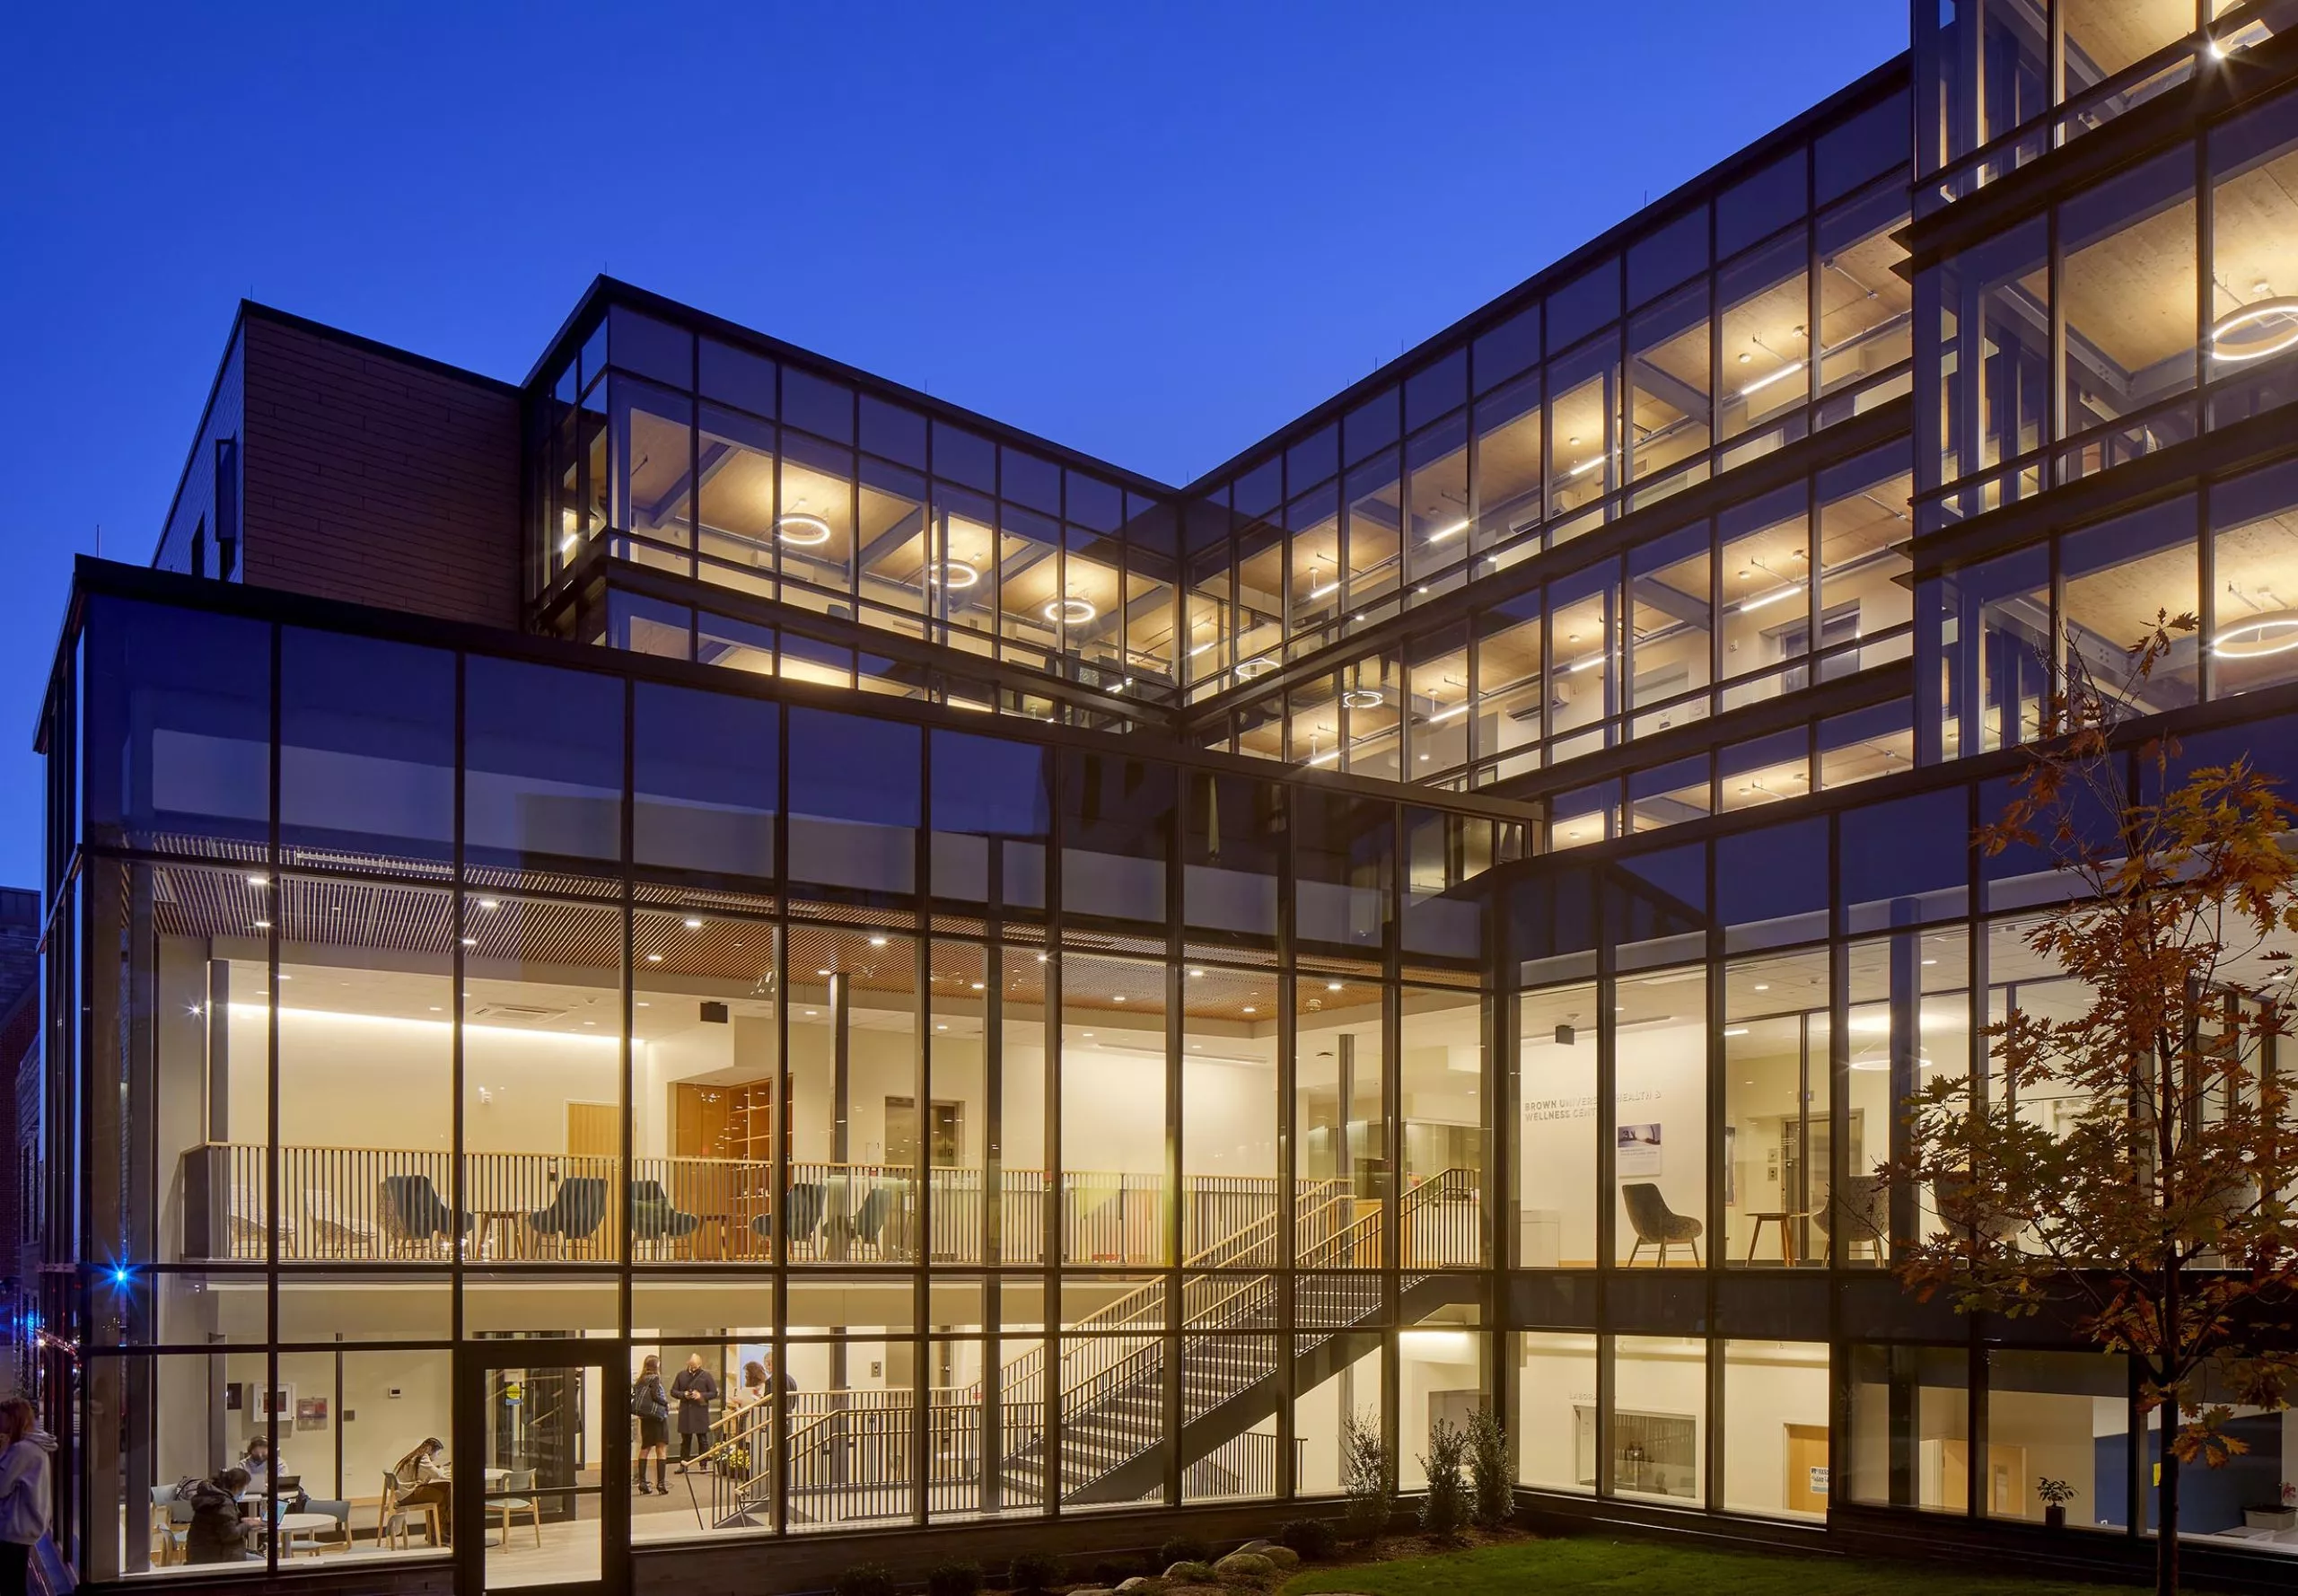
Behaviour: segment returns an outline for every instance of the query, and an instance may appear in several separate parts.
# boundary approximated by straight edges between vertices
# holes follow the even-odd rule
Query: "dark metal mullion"
[[[463,1177],[465,1130],[464,1100],[465,1080],[463,991],[466,978],[464,947],[467,854],[467,729],[468,655],[460,650],[453,656],[455,676],[453,793],[450,924],[451,1019],[451,1153],[448,1197],[451,1223],[455,1228],[450,1250],[452,1342],[460,1347],[464,1339],[465,1250],[460,1243],[460,1222],[466,1206]]]
[[[1381,1365],[1381,1419],[1394,1455],[1401,1457],[1401,1296],[1403,1206],[1402,1020],[1398,902],[1403,842],[1401,808],[1391,802],[1386,813],[1386,868],[1381,879],[1382,941],[1382,1157],[1386,1178],[1382,1195],[1381,1318],[1385,1352]]]
[[[929,939],[932,919],[925,908],[931,902],[932,738],[921,736],[921,821],[913,837],[914,871],[917,896],[912,922],[913,1101],[916,1134],[911,1172],[916,1194],[911,1234],[913,1387],[911,1439],[913,1467],[913,1519],[919,1524],[925,1522],[931,1509],[932,1454],[929,1403],[932,1387],[927,1336],[931,1319],[930,1269],[934,1238],[932,1179],[932,1011],[933,944]]]
[[[771,1103],[770,1183],[766,1207],[769,1219],[768,1257],[773,1302],[770,1434],[772,1479],[771,1532],[779,1537],[790,1534],[789,1405],[785,1395],[788,1386],[789,1246],[794,1126],[792,1099],[795,1082],[790,1046],[791,963],[789,953],[789,716],[786,710],[776,715],[775,867],[783,890],[776,895],[776,920],[771,932],[775,1001],[776,1078]]]
[[[2197,293],[2194,381],[2196,435],[2210,430],[2212,400],[2206,394],[2214,375],[2211,369],[2213,290],[2215,285],[2215,194],[2208,157],[2210,141],[2206,134],[2193,139],[2194,168],[2192,180],[2197,223]],[[2197,550],[2197,699],[2206,701],[2216,696],[2219,672],[2211,645],[2216,638],[2215,555],[2210,511],[2211,486],[2205,482],[2194,493]],[[2197,0],[2198,16],[2207,8],[2208,0]]]
[[[1066,832],[1067,760],[1049,760],[1053,776],[1046,867],[1046,928],[1041,1011],[1042,1173],[1039,1251],[1043,1284],[1040,1421],[1044,1512],[1056,1518],[1061,1513],[1063,1443],[1061,1398],[1063,1328],[1062,1266],[1068,1239],[1063,1221],[1066,1162],[1061,1135],[1064,1073],[1061,1038],[1063,956],[1061,935],[1066,918],[1063,904],[1063,855]]]
[[[2066,328],[2065,311],[2065,262],[2060,246],[2059,207],[2055,204],[2042,213],[2045,231],[2046,274],[2049,294],[2048,357],[2050,364],[2046,383],[2047,410],[2043,429],[2045,448],[2039,465],[2038,493],[2047,492],[2060,482],[2062,457],[2057,446],[2066,432],[2066,400],[2065,379],[2066,358]],[[1998,503],[2009,503],[2015,495],[2007,480],[1998,485]],[[2053,4],[2054,30],[2058,26],[2058,5]]]
[[[1514,1270],[1524,1266],[1518,1250],[1522,1227],[1516,1195],[1521,1190],[1521,1001],[1513,974],[1487,992],[1490,1118],[1487,1153],[1491,1174],[1485,1186],[1490,1215],[1485,1272],[1487,1313],[1500,1332],[1487,1338],[1488,1401],[1496,1416],[1519,1412],[1521,1355],[1506,1355],[1519,1348],[1518,1318],[1508,1292]],[[1487,894],[1486,947],[1504,951],[1498,967],[1513,971],[1514,967],[1492,897]],[[1511,1486],[1522,1478],[1522,1425],[1504,1422],[1504,1432]]]
[[[1004,1166],[1004,1004],[1008,957],[1003,933],[1004,840],[994,836],[986,838],[988,870],[986,942],[982,951],[985,976],[982,1057],[984,1153],[980,1177],[983,1213],[975,1242],[987,1268],[983,1282],[981,1363],[983,1399],[979,1419],[982,1510],[994,1513],[1004,1508],[1003,1389],[1004,1368],[1001,1338],[1003,1272],[1007,1261],[1002,1218]]]
[[[618,1167],[609,1212],[621,1215],[615,1248],[621,1365],[627,1372],[632,1337],[635,1252],[631,1181],[635,1153],[635,938],[636,681],[629,681],[623,693],[619,841],[621,889],[619,994],[621,997]],[[623,1467],[624,1456],[601,1459],[601,1539],[602,1573],[610,1590],[627,1582],[632,1471]],[[698,477],[689,477],[697,487],[689,495],[689,544],[698,539]],[[603,1411],[600,1431],[602,1449],[610,1426]],[[601,1403],[613,1399],[601,1390]]]
[[[1182,821],[1189,783],[1176,780],[1173,803],[1162,822],[1162,849],[1164,860],[1165,953],[1163,962],[1165,1082],[1164,1199],[1161,1215],[1166,1256],[1169,1355],[1164,1358],[1165,1413],[1164,1486],[1168,1504],[1180,1504],[1184,1465],[1182,1439],[1186,1410],[1183,1365],[1187,1332],[1185,1101],[1182,1010],[1184,978],[1180,965],[1182,951],[1181,918],[1183,911]]]
[[[1278,1195],[1276,1209],[1275,1322],[1278,1340],[1276,1377],[1277,1450],[1276,1487],[1278,1500],[1289,1500],[1299,1491],[1296,1475],[1298,1372],[1295,1364],[1298,1271],[1299,1108],[1297,980],[1294,975],[1295,956],[1293,855],[1290,846],[1280,846],[1277,851],[1277,899],[1276,925],[1276,1068]],[[1208,807],[1218,802],[1218,787],[1211,777],[1205,778]],[[1279,802],[1289,805],[1294,792],[1279,787]],[[1294,828],[1287,823],[1284,833],[1289,840]],[[1347,1104],[1339,1105],[1344,1123]]]
[[[279,1038],[281,923],[286,912],[287,892],[284,872],[280,820],[282,730],[281,670],[283,655],[282,628],[276,625],[267,628],[269,672],[267,851],[266,862],[272,903],[266,936],[268,996],[267,1006],[267,1087],[266,1230],[266,1439],[269,1457],[279,1456],[278,1416],[274,1398],[279,1388],[279,1230],[281,1225]],[[268,1575],[276,1576],[284,1532],[266,1535],[265,1564]],[[275,1466],[267,1476],[264,1510],[268,1518],[276,1512],[278,1470]],[[151,951],[156,968],[156,942]]]

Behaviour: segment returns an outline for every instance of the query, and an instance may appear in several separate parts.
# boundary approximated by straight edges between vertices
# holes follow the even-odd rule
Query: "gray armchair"
[[[1671,1246],[1688,1245],[1696,1267],[1700,1263],[1697,1240],[1704,1233],[1704,1225],[1698,1219],[1675,1214],[1669,1207],[1656,1183],[1637,1181],[1620,1188],[1627,1215],[1637,1239],[1627,1261],[1632,1267],[1644,1244],[1657,1246],[1660,1267],[1666,1267]]]

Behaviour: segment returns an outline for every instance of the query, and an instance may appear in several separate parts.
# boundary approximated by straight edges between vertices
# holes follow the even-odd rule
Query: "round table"
[[[293,1556],[298,1535],[314,1536],[322,1531],[340,1530],[343,1522],[329,1513],[287,1513],[274,1521],[254,1520],[258,1528],[277,1532],[283,1536],[283,1555]],[[314,1539],[307,1547],[312,1557],[320,1556],[320,1548]]]

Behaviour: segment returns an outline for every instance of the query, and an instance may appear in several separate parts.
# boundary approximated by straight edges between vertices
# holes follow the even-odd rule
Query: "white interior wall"
[[[1724,1496],[1728,1511],[1778,1513],[1785,1509],[1786,1430],[1790,1425],[1827,1428],[1829,1351],[1824,1344],[1730,1344],[1724,1366]]]
[[[1595,1185],[1597,1169],[1594,1029],[1585,1025],[1569,1048],[1541,1036],[1523,1039],[1520,1200],[1526,1265],[1592,1264],[1596,1247]],[[1671,1210],[1680,1215],[1704,1218],[1706,1205],[1706,1065],[1704,1028],[1686,1023],[1625,1030],[1616,1037],[1616,1114],[1618,1126],[1660,1125],[1660,1145],[1623,1160],[1618,1182],[1649,1181],[1657,1184]],[[1635,1241],[1623,1213],[1617,1213],[1620,1256],[1626,1258]],[[1709,1239],[1703,1237],[1700,1254],[1708,1256]]]
[[[1399,1334],[1399,1434],[1397,1450],[1400,1487],[1408,1491],[1425,1488],[1428,1479],[1423,1459],[1431,1434],[1431,1397],[1440,1393],[1481,1393],[1482,1384],[1476,1334],[1461,1329],[1405,1329]]]
[[[1575,1452],[1577,1409],[1593,1409],[1597,1398],[1596,1340],[1593,1335],[1557,1333],[1520,1337],[1517,1410],[1513,1417],[1519,1443],[1519,1483],[1552,1489],[1580,1491]]]
[[[452,1028],[447,1022],[305,1008],[300,990],[279,1010],[281,1136],[286,1144],[446,1151],[452,1136]],[[618,1104],[620,1048],[615,1038],[477,1024],[465,1026],[466,1139],[473,1151],[564,1153],[568,1102]],[[1064,1049],[1066,1160],[1074,1168],[1153,1174],[1163,1165],[1164,1066],[1159,1058],[1073,1040]],[[641,1156],[662,1156],[671,1147],[671,1091],[681,1080],[770,1077],[773,1068],[771,1022],[738,1015],[732,1024],[697,1023],[634,1047],[634,1147]],[[1184,1062],[1189,1170],[1196,1173],[1272,1175],[1276,1170],[1274,1066],[1190,1059]],[[848,1160],[878,1162],[885,1153],[885,1099],[915,1095],[915,1040],[906,1033],[856,1025],[849,1041]],[[826,1162],[831,1153],[830,1031],[802,1022],[790,1028],[796,1158]],[[261,1139],[240,1107],[266,1101],[268,1010],[260,1001],[233,1004],[228,1019],[233,1139]],[[1009,1167],[1034,1167],[1042,1161],[1043,1052],[1010,1046],[1005,1061],[1005,1150]],[[987,1135],[979,1039],[935,1039],[934,1097],[959,1103],[965,1160],[978,1163]],[[188,1083],[177,1092],[186,1120],[197,1121],[201,1094]],[[188,1077],[198,1062],[188,1048],[176,1055]]]

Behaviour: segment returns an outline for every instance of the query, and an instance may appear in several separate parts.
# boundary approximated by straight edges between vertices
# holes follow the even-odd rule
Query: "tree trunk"
[[[2177,1425],[2176,1403],[2166,1406],[2162,1434],[2160,1482],[2157,1494],[2157,1557],[2156,1587],[2158,1596],[2178,1596],[2180,1565],[2178,1530],[2180,1512],[2180,1463],[2172,1448]]]

